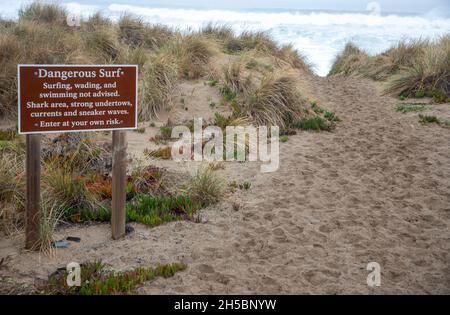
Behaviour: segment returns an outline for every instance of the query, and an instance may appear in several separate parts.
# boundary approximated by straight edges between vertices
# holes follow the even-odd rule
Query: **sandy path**
[[[314,79],[306,88],[319,97],[319,104],[336,112],[342,121],[333,133],[317,133],[303,132],[281,145],[281,166],[278,172],[263,175],[256,164],[231,164],[223,172],[230,178],[235,177],[253,182],[250,192],[238,192],[236,197],[244,202],[244,208],[235,212],[227,201],[203,212],[204,223],[198,224],[187,222],[172,223],[152,229],[137,226],[135,235],[114,243],[109,240],[108,225],[100,225],[82,228],[76,227],[61,232],[68,235],[81,234],[84,242],[65,251],[59,251],[57,258],[52,259],[18,251],[20,239],[0,241],[0,252],[12,251],[11,271],[24,277],[43,276],[69,261],[100,258],[118,268],[182,260],[188,264],[188,269],[170,279],[160,279],[139,289],[139,293],[191,293],[198,294],[217,293],[364,293],[450,293],[450,131],[436,126],[421,126],[416,117],[394,112],[395,99],[380,96],[379,87],[373,82],[348,78]],[[373,260],[382,267],[382,286],[375,289],[368,289],[366,265]]]

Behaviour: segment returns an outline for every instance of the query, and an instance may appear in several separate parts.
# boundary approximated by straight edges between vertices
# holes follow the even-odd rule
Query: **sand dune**
[[[148,294],[191,293],[195,294],[220,293],[254,294],[311,293],[344,294],[352,293],[375,294],[450,293],[450,132],[438,126],[421,126],[415,115],[403,115],[394,111],[397,99],[381,95],[379,85],[370,81],[348,78],[314,78],[304,79],[302,90],[314,95],[323,106],[335,111],[342,121],[332,133],[301,132],[281,146],[281,162],[279,172],[263,174],[256,163],[229,163],[220,173],[228,179],[247,180],[253,184],[249,191],[239,192],[218,204],[202,211],[203,223],[182,222],[172,223],[150,229],[137,224],[135,234],[115,242],[109,240],[109,225],[75,226],[59,231],[61,236],[80,235],[83,242],[61,250],[52,258],[19,250],[22,240],[2,238],[0,244],[2,255],[10,255],[9,269],[0,271],[3,277],[10,275],[26,283],[32,283],[35,277],[42,278],[68,262],[99,258],[117,269],[125,269],[135,266],[180,261],[188,264],[188,269],[169,279],[159,279],[140,288],[139,293]],[[382,286],[371,290],[366,283],[366,265],[373,260],[381,265]],[[232,202],[243,204],[238,211],[233,210]],[[177,168],[196,167],[191,164],[171,166]],[[154,162],[169,166],[175,162]]]

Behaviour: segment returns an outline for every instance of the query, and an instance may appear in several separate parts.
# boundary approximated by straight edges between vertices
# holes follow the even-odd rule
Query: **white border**
[[[138,76],[139,74],[138,69],[138,65],[96,65],[88,64],[90,65],[76,64],[17,64],[18,86],[18,133],[26,135],[27,134],[48,134],[55,133],[78,132],[96,132],[103,131],[126,130],[136,130],[138,127]],[[110,67],[134,67],[136,70],[136,84],[135,111],[135,126],[133,127],[121,128],[89,129],[73,130],[45,131],[21,132],[21,114],[20,107],[21,109],[20,90],[20,67],[105,67],[103,68]]]

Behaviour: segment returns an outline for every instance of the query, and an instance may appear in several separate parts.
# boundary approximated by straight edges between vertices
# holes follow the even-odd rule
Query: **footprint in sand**
[[[292,216],[293,215],[289,212],[284,210],[280,210],[278,213],[281,217],[286,218],[291,218]]]
[[[293,235],[297,235],[303,233],[304,229],[305,228],[296,225],[292,223],[288,225],[287,224],[286,229],[285,227],[286,231]]]
[[[283,229],[281,228],[275,228],[272,232],[275,236],[274,240],[281,243],[289,241]]]
[[[330,225],[322,225],[319,227],[319,231],[323,233],[327,233],[327,234],[331,232],[332,230],[333,232],[333,227]]]
[[[196,268],[202,273],[214,273],[214,269],[211,265],[205,264],[201,264]]]

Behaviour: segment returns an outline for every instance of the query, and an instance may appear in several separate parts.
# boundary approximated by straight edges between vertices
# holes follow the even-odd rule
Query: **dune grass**
[[[361,76],[385,82],[385,92],[391,94],[402,96],[402,98],[411,97],[422,97],[426,96],[431,97],[437,102],[448,102],[450,98],[450,34],[433,41],[427,40],[419,40],[403,41],[392,47],[379,55],[371,56],[351,43],[347,44],[342,52],[336,58],[329,75]]]
[[[249,96],[245,108],[247,115],[252,118],[257,125],[273,125],[282,128],[286,127],[286,118],[291,117],[297,119],[301,118],[304,113],[306,102],[299,92],[296,86],[296,82],[294,78],[290,76],[282,76],[266,75],[263,79],[259,87],[254,90]]]
[[[217,175],[209,168],[203,168],[196,171],[191,177],[188,181],[185,186],[185,190],[188,195],[192,198],[192,200],[199,203],[203,206],[207,206],[217,202],[221,198],[223,191],[223,180]]]
[[[219,54],[219,46],[227,54],[243,54],[250,53],[256,56],[266,56],[272,58],[275,66],[296,68],[311,73],[307,60],[290,45],[280,46],[265,32],[253,32],[247,31],[236,35],[228,25],[209,24],[197,31],[182,32],[160,25],[151,24],[132,14],[124,13],[116,23],[98,13],[81,22],[80,27],[69,27],[66,22],[67,12],[60,5],[35,2],[21,8],[18,21],[6,21],[0,24],[0,117],[16,117],[17,89],[16,64],[21,63],[54,64],[61,63],[92,64],[127,63],[140,65],[140,92],[139,115],[141,120],[150,120],[160,111],[168,108],[173,103],[171,97],[178,83],[183,80],[194,80],[211,75],[210,62],[211,58]],[[243,65],[239,63],[230,63],[223,76],[226,87],[236,93],[247,93],[252,80],[242,72]]]

